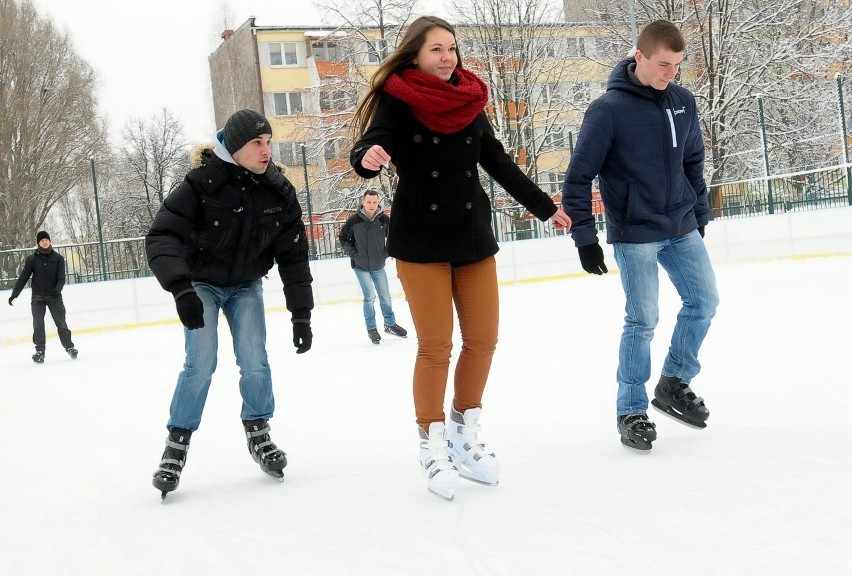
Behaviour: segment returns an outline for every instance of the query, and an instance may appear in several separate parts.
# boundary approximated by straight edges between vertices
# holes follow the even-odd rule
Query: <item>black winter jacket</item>
[[[146,249],[149,265],[163,288],[172,292],[176,297],[190,288],[190,280],[221,287],[234,286],[261,278],[277,261],[288,310],[308,312],[313,306],[307,240],[295,189],[271,162],[265,174],[257,175],[221,158],[231,156],[218,144],[216,153],[209,147],[200,147],[193,151],[193,168],[178,188],[166,197],[146,237]]]
[[[384,268],[387,257],[386,241],[390,218],[383,213],[379,207],[373,219],[369,219],[361,208],[357,213],[349,217],[341,229],[339,237],[345,255],[351,258],[351,268],[367,271],[377,271]]]
[[[65,259],[51,248],[49,252],[45,253],[36,250],[26,258],[24,265],[11,294],[11,298],[17,298],[26,285],[32,275],[31,287],[33,300],[46,300],[59,298],[66,281]]]
[[[423,263],[434,262],[469,263],[479,261],[496,253],[498,248],[491,225],[491,203],[479,181],[478,164],[494,178],[505,190],[541,220],[548,220],[557,210],[551,199],[526,177],[508,155],[496,137],[485,113],[480,113],[467,127],[454,134],[442,134],[431,131],[418,121],[404,102],[383,93],[371,124],[351,152],[350,161],[356,173],[365,178],[373,178],[380,173],[362,168],[361,159],[370,147],[376,144],[381,145],[390,156],[399,178],[392,205],[388,239],[388,255],[406,261]]]
[[[671,83],[664,91],[634,84],[629,78],[628,67],[636,63],[634,58],[620,61],[611,74],[605,94],[591,103],[584,118],[563,186],[563,207],[573,221],[572,236],[577,247],[595,243],[597,237],[591,199],[591,183],[598,174],[602,201],[605,206],[608,242],[648,243],[679,237],[708,223],[710,213],[703,173],[704,147],[694,97],[687,89]]]

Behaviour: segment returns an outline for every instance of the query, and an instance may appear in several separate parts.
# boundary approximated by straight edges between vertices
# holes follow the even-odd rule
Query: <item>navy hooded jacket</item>
[[[627,69],[635,67],[635,59],[629,58],[620,62],[612,72],[605,93],[591,104],[586,112],[564,182],[562,204],[573,222],[572,236],[577,247],[597,243],[597,235],[592,207],[592,180],[598,175],[601,198],[606,209],[607,242],[648,243],[679,237],[707,223],[710,213],[703,173],[704,147],[694,97],[686,88],[670,83],[664,91],[632,83]]]

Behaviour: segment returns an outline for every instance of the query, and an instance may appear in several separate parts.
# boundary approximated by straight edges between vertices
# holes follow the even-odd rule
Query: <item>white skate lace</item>
[[[443,470],[448,470],[456,468],[449,459],[447,452],[448,441],[443,438],[437,438],[433,439],[422,439],[420,445],[421,449],[429,450],[430,454],[428,458],[423,462],[423,466],[427,473],[429,478],[432,478]]]

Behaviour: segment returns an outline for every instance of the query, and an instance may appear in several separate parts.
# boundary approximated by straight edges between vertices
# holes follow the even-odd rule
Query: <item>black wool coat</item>
[[[288,309],[306,311],[313,308],[312,281],[308,258],[308,244],[295,189],[274,165],[270,164],[265,174],[258,175],[224,161],[208,148],[193,160],[194,167],[178,188],[166,197],[146,237],[146,251],[150,267],[162,287],[177,296],[190,287],[190,281],[197,281],[221,287],[234,286],[261,278],[277,262]]]
[[[453,134],[442,134],[430,130],[416,119],[408,106],[396,98],[383,94],[372,122],[351,152],[350,161],[356,173],[365,178],[373,178],[380,173],[363,168],[360,161],[369,148],[376,144],[381,145],[389,155],[398,175],[398,186],[394,194],[388,237],[388,255],[404,261],[423,263],[437,262],[470,263],[479,261],[496,253],[499,249],[492,230],[490,201],[479,180],[478,165],[494,178],[508,193],[541,220],[548,220],[557,210],[552,200],[521,171],[508,155],[494,133],[487,117],[483,111],[465,128]]]

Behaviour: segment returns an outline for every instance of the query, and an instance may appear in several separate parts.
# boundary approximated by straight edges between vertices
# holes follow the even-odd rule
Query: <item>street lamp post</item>
[[[96,219],[98,231],[100,261],[100,265],[102,280],[107,280],[106,263],[105,253],[102,230],[102,226],[99,205],[99,201],[94,157],[90,157],[90,161],[94,194],[96,215]]]

